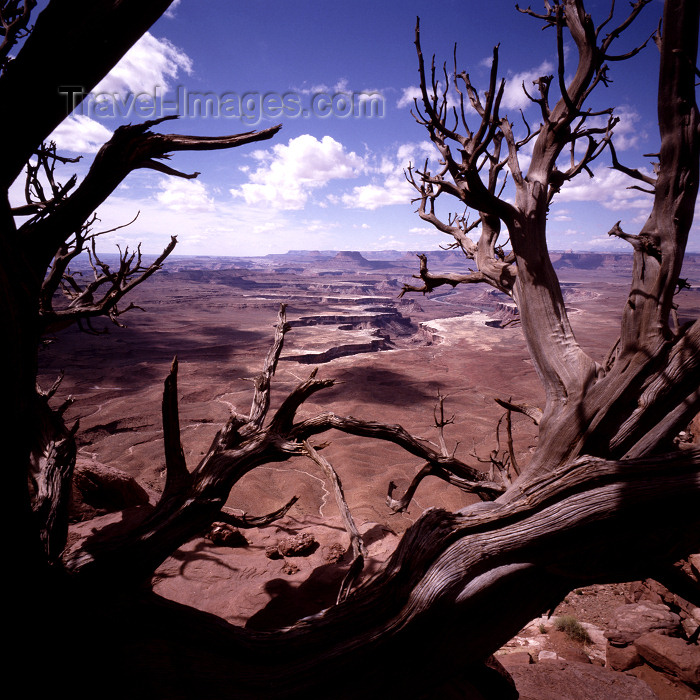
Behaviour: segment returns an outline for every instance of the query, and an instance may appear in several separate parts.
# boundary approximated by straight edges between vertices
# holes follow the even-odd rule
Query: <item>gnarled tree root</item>
[[[147,594],[129,603],[115,615],[100,600],[99,617],[102,637],[127,638],[129,642],[110,655],[123,661],[127,677],[150,698],[285,699],[298,698],[451,697],[447,689],[461,687],[462,697],[480,698],[486,678],[496,677],[483,669],[490,656],[534,617],[553,608],[573,588],[598,582],[613,582],[650,576],[669,559],[679,558],[700,545],[700,450],[689,450],[658,458],[612,461],[584,458],[539,479],[513,499],[477,504],[455,514],[431,508],[408,530],[393,556],[379,573],[353,590],[345,601],[280,632],[260,633],[231,626],[214,617]]]

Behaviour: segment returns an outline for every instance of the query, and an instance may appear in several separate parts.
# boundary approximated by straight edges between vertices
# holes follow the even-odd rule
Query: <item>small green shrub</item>
[[[571,640],[581,643],[587,643],[591,642],[589,634],[580,622],[574,617],[570,615],[565,615],[555,619],[554,625],[556,630],[564,632]]]

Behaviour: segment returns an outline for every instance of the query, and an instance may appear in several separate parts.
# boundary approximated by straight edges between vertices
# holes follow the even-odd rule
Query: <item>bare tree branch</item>
[[[172,363],[170,372],[165,381],[162,402],[162,419],[164,438],[164,446],[166,473],[166,481],[162,496],[163,500],[168,500],[176,494],[187,488],[191,482],[191,477],[188,471],[183,448],[181,443],[177,389],[177,378],[178,364],[176,356]]]
[[[4,67],[0,76],[0,104],[22,104],[22,110],[4,109],[0,114],[0,133],[13,135],[5,145],[3,152],[2,188],[7,188],[15,181],[37,148],[77,105],[72,102],[70,90],[85,97],[168,7],[173,0],[124,0],[115,4],[112,0],[74,0],[68,10],[62,2],[52,0],[38,16],[18,55]]]
[[[236,527],[245,529],[265,527],[284,517],[287,513],[298,500],[298,496],[294,496],[282,507],[268,514],[261,516],[250,516],[245,513],[239,516],[226,511],[226,507],[221,511],[220,518],[224,521]]]
[[[119,127],[108,142],[97,153],[89,171],[82,182],[52,210],[51,216],[32,220],[22,225],[19,232],[26,245],[42,253],[36,256],[46,268],[55,252],[72,232],[80,230],[83,224],[131,171],[141,168],[151,168],[157,164],[157,159],[167,158],[170,152],[184,150],[207,150],[226,149],[271,138],[280,130],[280,124],[261,131],[221,137],[201,137],[152,133],[150,128],[173,117],[164,117],[139,124]],[[173,170],[171,174],[184,175]]]
[[[8,65],[10,52],[19,40],[27,36],[31,30],[29,23],[32,12],[36,5],[36,0],[6,0],[0,7],[0,36],[2,40],[0,44],[0,71],[5,69]]]
[[[332,485],[336,501],[344,526],[349,535],[353,558],[350,568],[341,585],[337,600],[338,603],[346,599],[361,573],[367,552],[361,536],[353,519],[344,494],[341,481],[335,469],[319,452],[310,445],[308,441],[304,441],[304,448],[311,459],[322,468]]]

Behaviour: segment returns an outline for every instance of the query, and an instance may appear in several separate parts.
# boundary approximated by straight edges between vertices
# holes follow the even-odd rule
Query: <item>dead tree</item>
[[[0,116],[0,130],[7,135],[1,171],[0,230],[0,322],[3,328],[2,363],[8,370],[7,391],[13,406],[2,426],[12,506],[26,526],[21,527],[16,543],[26,576],[19,590],[44,590],[55,574],[54,564],[65,543],[65,505],[75,452],[74,427],[65,427],[61,410],[48,407],[57,385],[46,391],[37,388],[37,351],[44,333],[103,315],[116,322],[119,315],[129,309],[117,307],[123,296],[158,270],[175,245],[174,238],[155,262],[145,263],[139,249],[122,251],[115,270],[103,262],[94,244],[101,232],[94,232],[97,208],[134,169],[149,168],[169,175],[190,178],[198,175],[180,172],[163,162],[175,151],[227,149],[273,137],[280,127],[224,137],[203,137],[162,134],[151,131],[167,119],[120,127],[98,153],[82,182],[71,176],[65,184],[58,181],[55,164],[76,161],[62,156],[45,140],[73,108],[61,93],[66,86],[79,86],[86,95],[165,10],[171,2],[52,2],[34,18],[35,1],[0,3],[0,95],[5,108]],[[69,268],[70,262],[82,252],[89,253],[94,279],[82,282]],[[12,208],[7,196],[10,186],[25,170],[25,203]],[[62,287],[68,302],[56,307],[56,292]],[[8,56],[20,40],[24,42],[14,59]],[[41,600],[39,593],[29,599]]]
[[[408,178],[419,192],[419,215],[453,237],[478,269],[463,281],[486,281],[512,296],[518,304],[526,344],[547,396],[539,426],[538,449],[522,480],[526,481],[582,455],[617,458],[643,456],[666,448],[698,411],[698,373],[694,356],[698,331],[696,323],[682,329],[671,329],[670,317],[697,194],[698,151],[697,114],[693,74],[697,40],[697,18],[684,2],[664,16],[658,100],[661,150],[658,176],[654,179],[624,167],[625,172],[644,181],[654,194],[652,213],[639,235],[623,234],[616,225],[610,233],[631,242],[634,254],[634,272],[629,298],[622,313],[620,337],[604,367],[581,349],[570,327],[559,283],[548,254],[546,218],[549,206],[563,184],[588,169],[611,142],[617,120],[612,111],[593,113],[585,104],[592,91],[607,79],[608,62],[628,59],[643,47],[616,56],[612,45],[649,2],[640,0],[618,27],[609,27],[613,13],[597,27],[580,2],[548,2],[546,14],[520,10],[541,20],[555,32],[558,60],[557,79],[545,75],[535,82],[530,99],[539,106],[542,122],[534,131],[527,123],[525,137],[518,139],[509,118],[499,113],[504,82],[498,83],[498,50],[494,52],[490,84],[483,103],[466,72],[455,72],[455,89],[460,97],[460,108],[449,111],[447,89],[439,91],[434,62],[428,76],[416,28],[422,99],[416,102],[416,118],[427,130],[440,155],[441,169],[438,173],[408,171]],[[477,244],[469,239],[462,219],[444,224],[435,217],[435,200],[441,195],[450,195],[480,214],[481,230]],[[576,67],[564,65],[564,33],[567,29],[579,52]],[[508,264],[496,245],[498,223],[505,225],[512,248]],[[514,189],[514,203],[497,195],[497,181],[507,169]],[[423,260],[420,275],[428,289],[454,280],[429,273]],[[528,141],[534,141],[528,172],[521,171],[519,151]],[[470,130],[466,116],[465,95],[481,119],[475,130]],[[587,126],[591,117],[608,114],[606,126]],[[564,83],[567,69],[575,73],[568,84]],[[561,164],[568,152],[570,157],[565,170]],[[554,85],[559,95],[552,107]],[[679,368],[672,379],[668,367]],[[483,249],[488,253],[481,258],[476,252]]]
[[[562,183],[583,171],[608,146],[615,121],[612,114],[604,128],[587,126],[586,98],[605,77],[614,41],[648,2],[640,0],[618,26],[608,30],[613,14],[596,27],[580,0],[551,0],[544,15],[526,10],[553,28],[559,60],[558,79],[541,77],[531,98],[540,106],[542,124],[519,139],[500,110],[497,51],[488,92],[483,101],[465,73],[454,74],[480,118],[476,131],[468,129],[465,108],[451,113],[438,89],[434,68],[428,78],[416,32],[422,94],[416,114],[440,152],[442,167],[437,173],[409,169],[408,176],[419,192],[419,214],[452,237],[478,269],[461,280],[420,271],[427,292],[439,284],[483,281],[513,297],[519,306],[525,342],[546,392],[544,407],[503,402],[504,408],[529,415],[539,426],[538,446],[529,464],[507,464],[508,479],[499,481],[450,454],[442,440],[438,450],[395,427],[324,413],[301,420],[296,414],[305,401],[333,383],[312,373],[271,413],[270,387],[288,327],[282,309],[271,348],[255,383],[250,413],[232,415],[198,466],[186,465],[179,433],[176,362],[164,386],[163,416],[167,482],[158,504],[66,548],[65,500],[74,454],[72,432],[47,404],[55,389],[36,393],[36,350],[42,330],[42,285],[52,278],[52,260],[70,252],[71,236],[89,237],[84,226],[99,203],[136,167],[150,167],[181,176],[158,161],[170,151],[230,147],[272,136],[275,130],[218,139],[166,136],[149,131],[156,123],[124,127],[105,145],[82,184],[26,202],[36,206],[31,222],[18,228],[4,196],[0,250],[1,320],[8,339],[2,350],[14,410],[2,428],[9,501],[19,512],[7,559],[23,563],[15,577],[17,603],[27,614],[15,636],[17,653],[38,658],[51,690],[69,688],[76,695],[158,698],[463,697],[517,697],[490,655],[533,617],[555,606],[569,590],[586,584],[654,576],[674,587],[679,579],[672,563],[700,546],[700,450],[673,451],[673,439],[697,412],[700,401],[700,322],[672,329],[669,322],[698,187],[699,123],[694,84],[700,8],[691,0],[667,0],[663,24],[659,88],[660,155],[651,216],[637,237],[614,230],[632,243],[635,261],[630,295],[622,312],[620,339],[604,364],[592,360],[576,342],[547,251],[546,211]],[[349,578],[337,605],[275,633],[255,633],[153,595],[148,586],[154,569],[178,547],[217,518],[234,482],[259,464],[307,456],[323,463],[311,439],[331,429],[394,442],[427,464],[417,476],[430,472],[481,495],[485,501],[456,513],[430,509],[411,527],[382,571],[355,586]],[[1,168],[4,192],[66,113],[54,98],[57,85],[74,84],[90,89],[170,3],[166,2],[53,2],[39,17],[16,59],[4,64],[0,92],[6,101],[26,98],[30,116],[0,111],[0,130],[12,136]],[[481,233],[476,243],[468,235],[475,229],[463,215],[441,223],[435,213],[435,199],[445,194],[476,211]],[[32,2],[2,4],[6,44],[28,31]],[[574,39],[579,60],[568,85],[563,47],[565,31]],[[533,140],[533,155],[527,173],[521,171],[518,150]],[[505,169],[515,190],[514,204],[501,197]],[[498,246],[501,226],[509,233],[512,254]],[[563,170],[560,156],[568,148],[575,157]],[[438,430],[448,421],[441,409],[435,414]],[[116,281],[104,282],[116,294],[125,288]]]

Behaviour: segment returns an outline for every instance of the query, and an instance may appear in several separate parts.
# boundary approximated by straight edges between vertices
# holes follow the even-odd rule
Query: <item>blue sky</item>
[[[146,170],[133,173],[97,213],[104,229],[128,222],[140,211],[135,224],[103,237],[100,249],[142,241],[144,252],[158,253],[174,233],[179,238],[176,254],[262,255],[291,249],[430,250],[450,241],[418,219],[402,170],[411,162],[421,162],[434,153],[425,131],[409,113],[418,83],[417,61],[413,42],[416,17],[420,15],[423,52],[451,65],[453,46],[457,42],[458,70],[467,70],[476,86],[487,88],[492,47],[500,42],[500,74],[508,80],[503,110],[519,129],[519,109],[535,124],[538,110],[527,102],[520,85],[555,70],[554,32],[541,30],[541,21],[521,14],[510,0],[442,2],[431,11],[424,2],[325,2],[181,0],[160,20],[95,91],[103,96],[89,98],[53,135],[60,149],[69,154],[85,153],[76,171],[82,175],[99,147],[118,125],[178,111],[182,118],[164,124],[162,130],[203,135],[236,133],[283,123],[283,129],[273,140],[228,151],[175,155],[171,163],[177,170],[202,172],[197,180],[185,180]],[[602,160],[595,162],[593,180],[584,175],[563,189],[550,212],[550,249],[627,250],[627,244],[607,237],[607,231],[620,219],[624,230],[636,233],[649,213],[651,197],[627,188],[632,183]],[[645,51],[628,62],[611,64],[612,86],[598,89],[592,108],[615,106],[621,119],[616,132],[617,155],[628,166],[651,169],[645,154],[658,150],[655,97],[658,52],[651,41]],[[620,44],[620,53],[643,41],[655,29],[662,7],[662,0],[653,0]],[[586,8],[599,22],[608,14],[609,2],[589,1]],[[697,223],[688,248],[700,251]],[[366,114],[368,97],[382,114]],[[201,114],[206,95],[210,113]],[[621,16],[630,4],[618,3]]]

